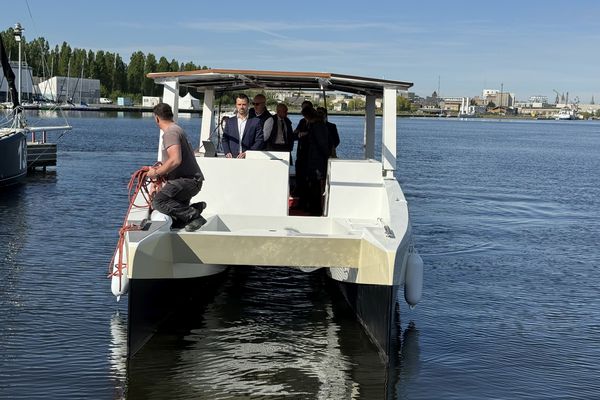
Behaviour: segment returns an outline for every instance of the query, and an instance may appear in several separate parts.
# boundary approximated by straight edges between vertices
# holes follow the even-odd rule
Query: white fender
[[[118,252],[115,258],[112,271],[113,273],[111,279],[111,290],[113,295],[117,297],[117,302],[119,301],[121,296],[127,294],[129,286],[129,281],[128,277],[126,264],[127,260],[127,251],[124,245],[122,253]],[[119,256],[125,266],[119,274],[117,264],[118,266]]]
[[[416,250],[412,249],[409,253],[405,274],[405,283],[404,292],[405,300],[412,308],[420,301],[422,296],[424,262]]]

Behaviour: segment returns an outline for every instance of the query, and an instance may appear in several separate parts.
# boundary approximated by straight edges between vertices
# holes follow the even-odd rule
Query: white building
[[[489,96],[494,96],[498,94],[499,94],[500,91],[499,90],[491,89],[484,89],[482,92],[482,97],[485,98]]]
[[[145,107],[153,107],[160,103],[162,101],[161,97],[147,96],[143,96],[142,99],[142,106]]]
[[[32,68],[25,63],[22,63],[21,72],[21,98],[23,101],[32,99],[33,95],[35,94],[32,76]],[[11,101],[9,94],[8,84],[6,79],[4,77],[4,71],[0,65],[0,102],[7,102]],[[15,83],[18,92],[18,84],[19,80],[18,73],[18,62],[11,61],[10,64],[15,76]]]
[[[534,96],[530,96],[529,98],[529,102],[535,104],[539,103],[542,104],[548,104],[548,97],[546,96],[540,95],[536,95]]]
[[[69,101],[75,104],[88,103],[98,103],[100,96],[100,81],[97,79],[84,79],[72,77],[53,77],[38,84],[39,91],[44,98],[59,102],[65,102]]]

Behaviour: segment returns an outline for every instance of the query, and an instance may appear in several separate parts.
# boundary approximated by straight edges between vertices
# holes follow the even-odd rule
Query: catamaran
[[[270,268],[292,268],[304,274],[322,269],[337,284],[368,334],[385,359],[391,351],[393,326],[398,318],[396,303],[399,288],[403,286],[405,299],[412,307],[422,298],[423,262],[413,244],[407,201],[395,176],[397,156],[396,100],[399,91],[406,91],[413,83],[328,73],[210,69],[195,71],[152,73],[147,76],[164,87],[163,101],[171,105],[177,116],[180,87],[192,88],[204,95],[199,143],[211,143],[216,118],[215,99],[217,94],[248,89],[335,91],[363,95],[366,99],[364,134],[364,160],[329,159],[324,192],[323,216],[294,215],[290,207],[290,180],[295,176],[289,152],[247,151],[245,159],[227,159],[221,154],[209,154],[202,145],[195,158],[205,177],[203,188],[191,202],[204,201],[207,205],[202,214],[208,222],[194,233],[171,228],[171,221],[163,215],[149,209],[143,190],[134,195],[125,217],[124,228],[111,268],[112,291],[118,298],[128,292],[128,341],[131,356],[152,336],[167,314],[182,305],[173,301],[177,294],[201,291],[228,268],[242,268],[249,265],[263,267],[266,275]],[[376,98],[383,98],[383,116],[381,138],[381,159],[375,159]],[[158,137],[158,161],[161,157],[162,131]]]

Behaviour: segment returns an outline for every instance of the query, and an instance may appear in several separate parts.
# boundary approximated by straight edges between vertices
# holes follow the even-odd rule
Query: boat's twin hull
[[[134,353],[168,313],[173,311],[172,299],[186,293],[197,293],[225,267],[244,268],[249,265],[262,267],[293,268],[307,272],[322,269],[341,286],[346,299],[383,355],[387,356],[390,350],[390,336],[398,286],[404,284],[410,249],[410,226],[406,202],[397,180],[383,178],[381,164],[373,161],[330,161],[325,202],[326,215],[321,217],[288,216],[287,165],[281,158],[257,154],[262,158],[244,160],[198,159],[208,178],[196,201],[206,201],[208,205],[203,214],[208,222],[196,232],[170,229],[170,222],[153,220],[144,224],[144,230],[127,232],[125,239],[126,273],[130,283],[130,352]],[[149,216],[141,211],[131,211],[127,222],[138,224]],[[263,171],[265,188],[248,186],[257,172]],[[146,300],[149,296],[155,298],[149,305]],[[230,185],[223,191],[224,182]]]
[[[136,279],[130,281],[128,301],[128,352],[131,357],[151,338],[158,329],[165,326],[165,322],[179,314],[189,316],[189,311],[193,310],[196,316],[201,316],[203,308],[217,292],[221,282],[224,278],[225,273],[221,273],[200,278],[178,279]],[[188,325],[192,326],[194,321],[188,320]]]
[[[154,334],[158,330],[174,330],[187,332],[197,326],[202,317],[205,308],[219,292],[228,274],[225,272],[200,278],[176,279],[135,279],[130,282],[128,310],[128,349],[130,357],[136,354]],[[399,316],[396,312],[398,287],[379,285],[361,285],[332,281],[332,288],[337,287],[352,311],[356,316],[385,362],[396,349],[398,330],[397,329]]]

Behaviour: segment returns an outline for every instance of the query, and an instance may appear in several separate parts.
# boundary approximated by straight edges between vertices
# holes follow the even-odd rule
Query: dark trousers
[[[202,181],[188,178],[177,178],[179,179],[169,180],[155,196],[153,202],[153,208],[164,214],[171,216],[177,222],[186,224],[192,220],[200,217],[200,212],[195,208],[190,206],[190,199],[199,192],[202,186]]]
[[[306,185],[306,202],[307,200],[306,208],[310,215],[315,216],[323,216],[323,202],[322,204],[323,185],[322,180],[312,178],[307,180]]]

